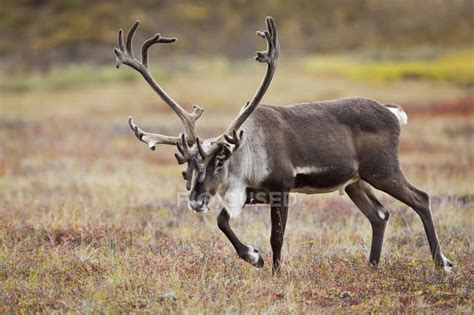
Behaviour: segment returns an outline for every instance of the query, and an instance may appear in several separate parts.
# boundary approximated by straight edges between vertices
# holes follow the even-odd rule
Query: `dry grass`
[[[198,312],[247,312],[270,313],[379,311],[386,312],[472,312],[474,275],[473,234],[473,102],[468,90],[442,83],[403,81],[381,86],[313,76],[283,68],[276,77],[266,101],[281,104],[304,100],[359,95],[402,104],[409,115],[409,125],[403,127],[401,153],[404,170],[413,183],[433,195],[433,214],[446,255],[455,263],[455,271],[446,277],[433,269],[421,222],[413,211],[383,194],[380,198],[391,212],[381,266],[375,270],[367,265],[370,237],[370,225],[347,197],[334,194],[298,198],[290,214],[284,249],[285,260],[282,277],[272,278],[270,273],[269,212],[266,207],[247,208],[233,225],[238,236],[262,251],[267,264],[263,270],[256,269],[237,258],[226,237],[217,230],[213,213],[203,217],[195,216],[178,203],[176,195],[184,186],[172,156],[172,148],[162,148],[153,153],[136,141],[126,125],[127,114],[133,113],[137,121],[152,130],[174,133],[178,131],[177,122],[141,81],[125,84],[118,83],[71,91],[33,91],[26,93],[3,93],[0,123],[0,312],[28,312],[61,310],[85,313],[142,311],[191,313]],[[207,77],[177,76],[163,85],[187,107],[194,101],[209,109],[200,125],[203,133],[210,135],[222,129],[253,91],[262,69],[255,66],[228,78],[217,74]],[[464,99],[453,112],[444,101]],[[435,110],[423,109],[436,100]]]

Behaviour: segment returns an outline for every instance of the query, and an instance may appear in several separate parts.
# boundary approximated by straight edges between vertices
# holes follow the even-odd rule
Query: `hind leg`
[[[443,254],[439,244],[437,233],[432,218],[429,195],[407,182],[400,169],[396,173],[384,178],[380,177],[369,179],[365,179],[374,187],[385,192],[414,209],[421,219],[424,227],[425,232],[427,237],[433,260],[438,267],[443,267],[447,273],[451,270],[452,264]]]
[[[379,263],[383,242],[386,224],[389,218],[389,213],[378,200],[377,200],[370,187],[366,182],[361,180],[346,187],[345,191],[354,203],[369,220],[372,228],[372,241],[369,259],[370,263],[375,265]]]

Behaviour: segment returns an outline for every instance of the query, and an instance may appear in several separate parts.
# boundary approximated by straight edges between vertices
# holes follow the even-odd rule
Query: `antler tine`
[[[243,136],[243,131],[241,130],[238,135],[237,132],[234,128],[231,135],[224,134],[224,139],[226,142],[223,147],[221,152],[220,153],[217,157],[217,158],[221,165],[224,161],[225,161],[230,158],[231,154],[237,150],[240,146],[241,141]],[[230,149],[229,145],[233,145],[233,149]]]
[[[240,143],[243,136],[243,130],[240,131],[238,135],[235,129],[232,130],[232,135],[230,136],[228,135],[224,135],[224,139],[229,143],[233,145],[234,145],[234,152],[240,145]]]
[[[190,178],[190,175],[187,168],[186,170],[181,172],[183,179],[187,180],[188,179]]]
[[[133,59],[134,57],[132,48],[133,38],[136,31],[139,25],[139,21],[135,21],[131,28],[130,29],[127,36],[126,49],[127,52],[129,56]]]
[[[179,165],[181,165],[187,162],[187,159],[183,156],[181,156],[177,153],[175,153],[175,157]]]
[[[234,150],[231,150],[228,145],[224,144],[224,146],[222,150],[218,156],[217,157],[218,161],[222,163],[221,164],[229,158]]]
[[[175,156],[179,165],[183,164],[188,161],[188,159],[187,152],[182,143],[180,143],[180,140],[176,142],[176,146],[178,150],[181,155],[180,155],[177,153],[175,153]],[[182,133],[181,135],[183,135]]]
[[[186,163],[186,162],[190,163],[193,162],[194,158],[194,152],[191,152],[188,143],[187,143],[185,134],[181,133],[178,141],[175,143],[180,154],[176,153],[175,152],[175,156],[177,160],[179,165]]]
[[[123,30],[121,29],[119,29],[118,38],[119,48],[122,52],[123,51],[125,50],[123,40]]]
[[[163,144],[174,145],[178,140],[179,142],[179,137],[175,137],[158,134],[150,133],[144,131],[135,124],[131,115],[128,120],[128,123],[130,127],[135,134],[136,137],[141,141],[148,144],[148,145],[151,150],[155,150],[157,144]]]
[[[142,63],[146,68],[148,65],[148,50],[153,44],[160,43],[173,43],[177,41],[177,38],[169,38],[163,37],[158,33],[152,37],[147,40],[143,43],[141,49],[142,59]]]
[[[203,160],[205,160],[207,156],[207,154],[204,149],[203,150],[202,144],[198,136],[196,139],[196,143],[198,150],[199,154],[200,154]]]
[[[276,23],[274,19],[272,18],[268,18],[269,21],[271,25],[271,34],[273,39],[273,43],[274,47],[278,49],[279,51],[279,46],[278,35]],[[277,51],[278,54],[280,52],[278,51]]]
[[[192,179],[193,170],[200,171],[202,167],[198,162],[195,156],[195,152],[191,152],[185,136],[184,134],[180,134],[180,140],[176,144],[177,147],[180,154],[174,153],[179,165],[187,163],[187,169],[181,173],[183,177],[186,181],[186,189],[189,190],[191,189]],[[197,138],[197,143],[200,143]]]
[[[224,145],[221,152],[219,153],[218,158],[221,158],[219,157],[230,155],[231,151],[232,152],[229,145],[225,144]]]

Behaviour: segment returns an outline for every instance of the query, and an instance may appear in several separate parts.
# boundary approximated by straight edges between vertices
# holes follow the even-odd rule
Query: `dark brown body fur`
[[[226,180],[244,181],[247,195],[247,203],[270,203],[272,223],[271,243],[273,252],[273,272],[279,271],[281,249],[288,211],[287,199],[281,198],[281,194],[297,191],[308,193],[322,193],[336,190],[345,191],[354,203],[370,221],[373,233],[370,260],[374,264],[379,263],[385,228],[390,214],[372,193],[371,186],[380,189],[413,208],[421,218],[425,229],[433,258],[436,264],[449,270],[453,264],[442,254],[431,215],[429,195],[408,183],[400,168],[398,153],[400,130],[400,119],[384,105],[373,100],[358,98],[348,98],[338,100],[305,103],[288,106],[259,105],[241,128],[248,136],[240,149],[230,158]],[[258,254],[256,250],[240,242],[230,228],[229,219],[236,210],[225,206],[218,218],[218,225],[231,241],[240,257],[259,267],[263,265],[263,259],[258,255],[258,261],[252,256]],[[280,193],[276,203],[275,193]]]
[[[396,116],[380,103],[369,99],[350,98],[340,100],[305,103],[288,106],[278,106],[260,105],[249,119],[249,123],[259,126],[260,133],[264,139],[265,147],[268,152],[268,164],[271,176],[261,183],[261,187],[250,187],[255,189],[272,190],[284,186],[289,189],[311,186],[318,190],[330,189],[342,184],[355,177],[370,181],[373,178],[386,176],[394,169],[399,169],[398,151],[400,124]],[[305,167],[321,168],[321,172],[311,175],[295,174],[295,169]]]

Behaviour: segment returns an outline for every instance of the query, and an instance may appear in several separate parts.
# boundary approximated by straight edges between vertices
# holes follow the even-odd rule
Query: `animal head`
[[[186,141],[184,134],[181,137],[181,142],[177,143],[178,152],[175,156],[179,164],[187,163],[187,169],[181,173],[186,181],[186,188],[190,190],[189,203],[189,207],[195,211],[200,212],[206,211],[211,197],[215,195],[220,185],[224,184],[227,173],[227,163],[231,156],[240,146],[243,134],[242,130],[238,135],[234,129],[231,136],[224,134],[223,141],[215,142],[206,151],[198,138],[195,145],[197,149],[194,155]]]

